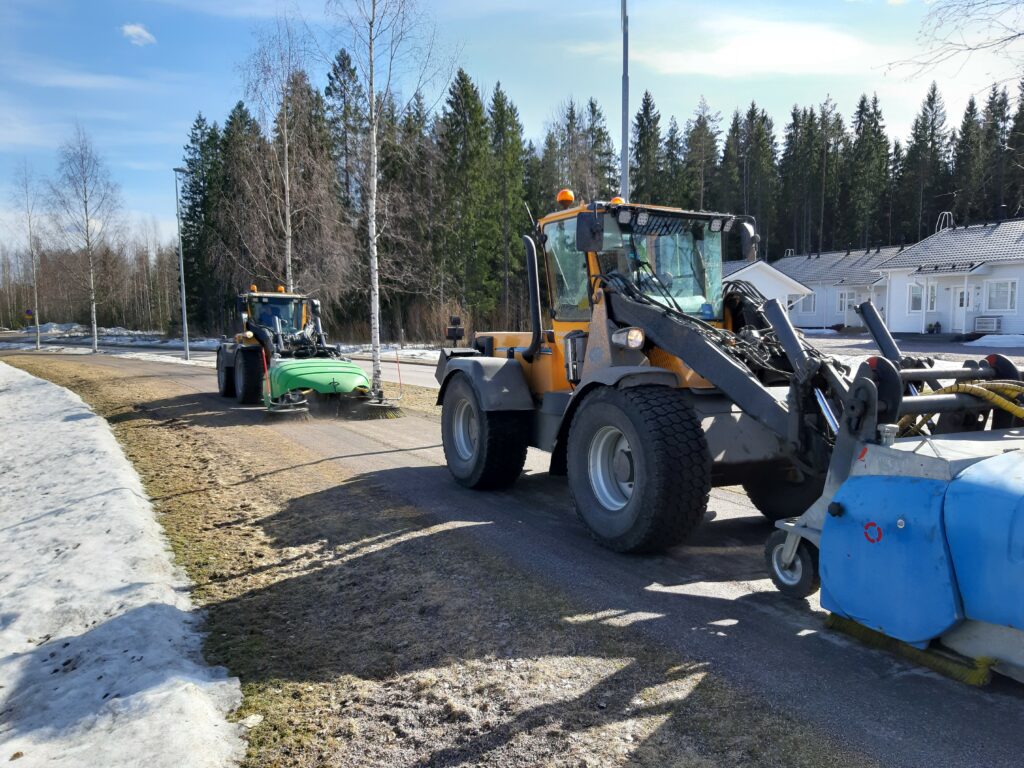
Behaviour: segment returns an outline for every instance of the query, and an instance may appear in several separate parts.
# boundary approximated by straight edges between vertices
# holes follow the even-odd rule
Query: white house
[[[985,332],[1024,333],[1024,315],[1020,311],[1020,290],[1024,280],[1024,218],[997,222],[945,228],[907,248],[877,267],[887,292],[887,323],[894,332],[927,332],[929,327],[938,322],[942,332]]]
[[[822,328],[841,324],[851,326],[861,325],[855,310],[856,305],[870,299],[884,316],[888,305],[884,278],[878,271],[878,267],[899,254],[899,247],[878,247],[869,249],[834,251],[786,257],[771,263],[774,268],[811,289],[811,293],[802,297],[792,296],[789,302],[791,308],[790,317],[797,327]]]
[[[765,297],[777,299],[784,306],[790,306],[813,292],[809,287],[780,271],[767,262],[761,260],[745,261],[723,261],[722,268],[723,282],[734,280],[748,282],[758,289]]]

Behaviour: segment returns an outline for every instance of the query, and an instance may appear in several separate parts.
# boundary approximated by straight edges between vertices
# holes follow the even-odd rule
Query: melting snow
[[[214,767],[234,764],[244,750],[240,730],[224,716],[240,702],[239,681],[203,663],[200,654],[199,620],[190,602],[186,577],[175,567],[140,480],[116,442],[107,424],[71,392],[0,363],[0,406],[4,412],[0,486],[0,763],[17,758],[17,766],[191,766]]]

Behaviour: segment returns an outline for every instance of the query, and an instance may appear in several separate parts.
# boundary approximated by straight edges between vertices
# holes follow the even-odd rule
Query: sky
[[[179,165],[190,125],[198,112],[220,123],[244,91],[242,66],[254,47],[257,33],[283,11],[298,12],[328,51],[343,39],[321,0],[1,0],[0,5],[0,239],[16,237],[19,228],[8,198],[14,169],[24,159],[39,178],[53,174],[58,146],[70,136],[76,121],[84,127],[121,187],[125,213],[132,223],[155,218],[165,239],[175,235],[173,166]],[[1005,59],[980,56],[925,73],[892,64],[921,54],[919,34],[928,5],[922,0],[720,0],[714,4],[687,0],[630,0],[630,113],[634,113],[645,90],[651,90],[666,126],[671,114],[684,124],[702,95],[724,118],[755,100],[773,116],[780,139],[792,105],[818,105],[829,95],[848,119],[861,92],[877,92],[890,135],[904,140],[930,80],[935,79],[946,102],[950,125],[958,125],[969,95],[983,93],[990,82],[1014,77]],[[621,84],[620,4],[618,0],[419,0],[436,25],[440,51],[467,70],[487,96],[499,80],[519,108],[528,138],[539,141],[561,102],[596,97],[605,110],[613,136],[618,137]],[[439,105],[446,83],[432,83],[428,101]],[[313,61],[311,76],[322,86],[327,64]]]

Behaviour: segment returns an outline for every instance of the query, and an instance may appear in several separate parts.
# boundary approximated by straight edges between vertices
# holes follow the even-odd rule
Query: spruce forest
[[[1024,81],[1013,99],[1005,87],[994,86],[981,100],[970,100],[960,121],[950,120],[937,84],[928,87],[908,137],[890,137],[878,98],[864,94],[848,117],[829,99],[816,106],[795,106],[781,123],[752,101],[726,118],[702,97],[691,114],[664,116],[648,91],[631,120],[631,201],[754,215],[762,238],[761,257],[772,260],[794,253],[916,242],[932,232],[940,212],[951,211],[957,224],[1017,216],[1024,210]],[[513,99],[499,84],[481,84],[460,68],[433,110],[418,91],[405,101],[386,93],[378,119],[377,234],[383,340],[437,341],[449,314],[460,314],[471,328],[526,326],[522,235],[553,206],[557,190],[567,186],[585,201],[608,199],[618,193],[618,155],[605,110],[594,98],[562,102],[539,141],[528,140]],[[269,101],[241,100],[220,116],[197,115],[185,141],[181,179],[181,231],[191,333],[213,335],[231,330],[234,296],[252,282],[265,289],[284,283],[322,299],[331,333],[336,339],[363,339],[368,336],[367,189],[368,102],[352,57],[341,49],[318,89],[305,69],[293,69]],[[159,242],[151,228],[130,230],[118,222],[115,187],[108,223],[86,244],[36,234],[32,243],[40,273],[40,314],[44,320],[88,322],[89,302],[83,258],[96,272],[98,323],[179,333],[176,244]],[[30,245],[7,242],[2,249],[0,325],[19,327],[31,295]],[[50,209],[63,177],[51,180],[37,197],[25,169],[23,210],[34,201],[40,232],[61,213]],[[90,142],[82,131],[60,151],[69,164]],[[110,185],[100,158],[95,158],[95,178]]]

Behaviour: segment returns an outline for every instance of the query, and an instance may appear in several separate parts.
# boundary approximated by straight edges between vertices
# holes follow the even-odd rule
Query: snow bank
[[[993,348],[1019,347],[1024,347],[1024,335],[1016,334],[990,334],[973,341],[963,342],[967,346],[971,346]]]
[[[396,352],[400,360],[427,361],[436,363],[440,354],[440,348],[423,345],[408,345],[401,347],[391,344],[381,344],[382,359],[394,361]],[[339,344],[342,353],[348,355],[370,355],[372,351],[370,344],[353,344]]]
[[[17,766],[225,766],[239,760],[244,746],[238,729],[224,717],[241,700],[238,681],[202,663],[197,618],[188,597],[188,582],[175,567],[138,476],[120,450],[106,422],[70,392],[0,362],[0,403],[4,416],[4,438],[0,447],[0,657],[0,760],[5,763],[20,753]]]

